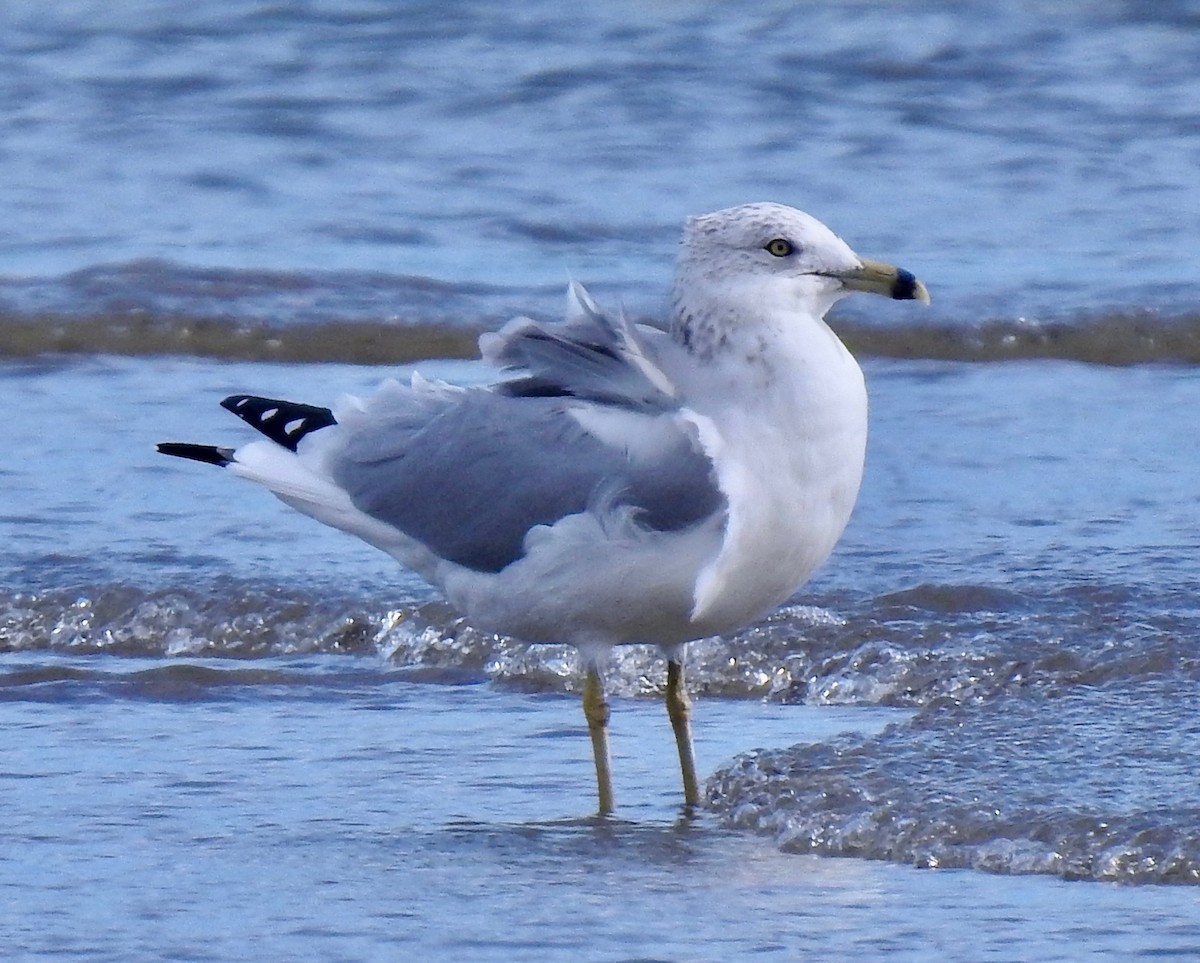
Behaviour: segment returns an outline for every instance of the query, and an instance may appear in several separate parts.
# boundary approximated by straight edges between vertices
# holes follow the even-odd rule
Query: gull
[[[823,319],[830,307],[852,291],[929,302],[927,288],[908,271],[861,257],[820,221],[794,208],[764,201],[690,218],[684,228],[673,288],[669,329],[636,324],[600,309],[580,284],[569,285],[567,320],[551,324],[520,317],[480,339],[481,357],[500,371],[488,386],[461,387],[413,375],[407,384],[391,379],[365,400],[346,396],[331,408],[237,394],[221,404],[265,436],[235,449],[186,443],[159,444],[163,453],[216,465],[269,490],[293,508],[375,545],[431,582],[473,625],[528,641],[570,643],[580,650],[586,672],[582,704],[593,747],[600,814],[614,811],[604,671],[612,645],[656,643],[667,657],[666,704],[680,759],[685,809],[700,805],[684,667],[687,642],[740,629],[789,599],[829,555],[849,520],[862,477],[867,429],[867,397],[861,368]]]

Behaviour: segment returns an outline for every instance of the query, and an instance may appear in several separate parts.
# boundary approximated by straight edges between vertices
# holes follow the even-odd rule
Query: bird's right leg
[[[666,699],[667,710],[675,736],[680,762],[684,791],[685,807],[691,810],[700,805],[700,797],[691,726],[691,703],[685,687],[683,657],[681,653],[668,655]]]

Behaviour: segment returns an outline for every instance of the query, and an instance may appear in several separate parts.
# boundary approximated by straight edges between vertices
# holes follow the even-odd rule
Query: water
[[[1200,954],[1200,810],[1196,809],[1200,516],[1193,414],[1200,406],[1196,236],[1200,225],[1200,6],[1096,2],[1048,10],[1036,4],[623,5],[569,12],[554,6],[335,4],[12,4],[0,11],[0,166],[6,221],[0,240],[0,440],[0,721],[0,944],[6,958],[175,959],[310,958],[644,959],[823,958],[1121,958]],[[218,473],[155,456],[157,440],[235,442],[246,434],[215,402],[242,389],[327,404],[427,357],[469,358],[475,334],[518,312],[556,316],[568,276],[637,315],[658,316],[684,216],[764,197],[808,208],[864,252],[914,269],[935,295],[930,312],[865,298],[839,305],[834,323],[866,361],[873,432],[861,504],[835,556],[789,607],[731,637],[693,645],[698,755],[710,805],[696,820],[681,820],[658,654],[631,646],[612,666],[618,820],[595,821],[575,653],[477,633],[387,558]],[[468,381],[484,374],[461,359],[420,364],[426,373]]]

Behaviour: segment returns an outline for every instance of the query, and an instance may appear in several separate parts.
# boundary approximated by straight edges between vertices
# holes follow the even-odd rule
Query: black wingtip
[[[294,452],[300,440],[311,432],[336,424],[336,420],[329,409],[315,406],[249,395],[235,395],[222,400],[221,406],[234,414],[276,443]]]
[[[233,461],[233,450],[214,446],[186,443],[159,443],[157,447],[157,451],[164,454],[191,460],[220,467],[225,467]]]

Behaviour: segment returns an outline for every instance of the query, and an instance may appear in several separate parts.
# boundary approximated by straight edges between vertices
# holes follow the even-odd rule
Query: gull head
[[[844,241],[813,216],[778,203],[760,202],[727,209],[689,219],[684,231],[675,277],[675,327],[703,327],[750,323],[754,314],[771,315],[796,312],[819,318],[840,298],[859,290],[897,299],[930,302],[926,287],[907,270],[859,257]]]

